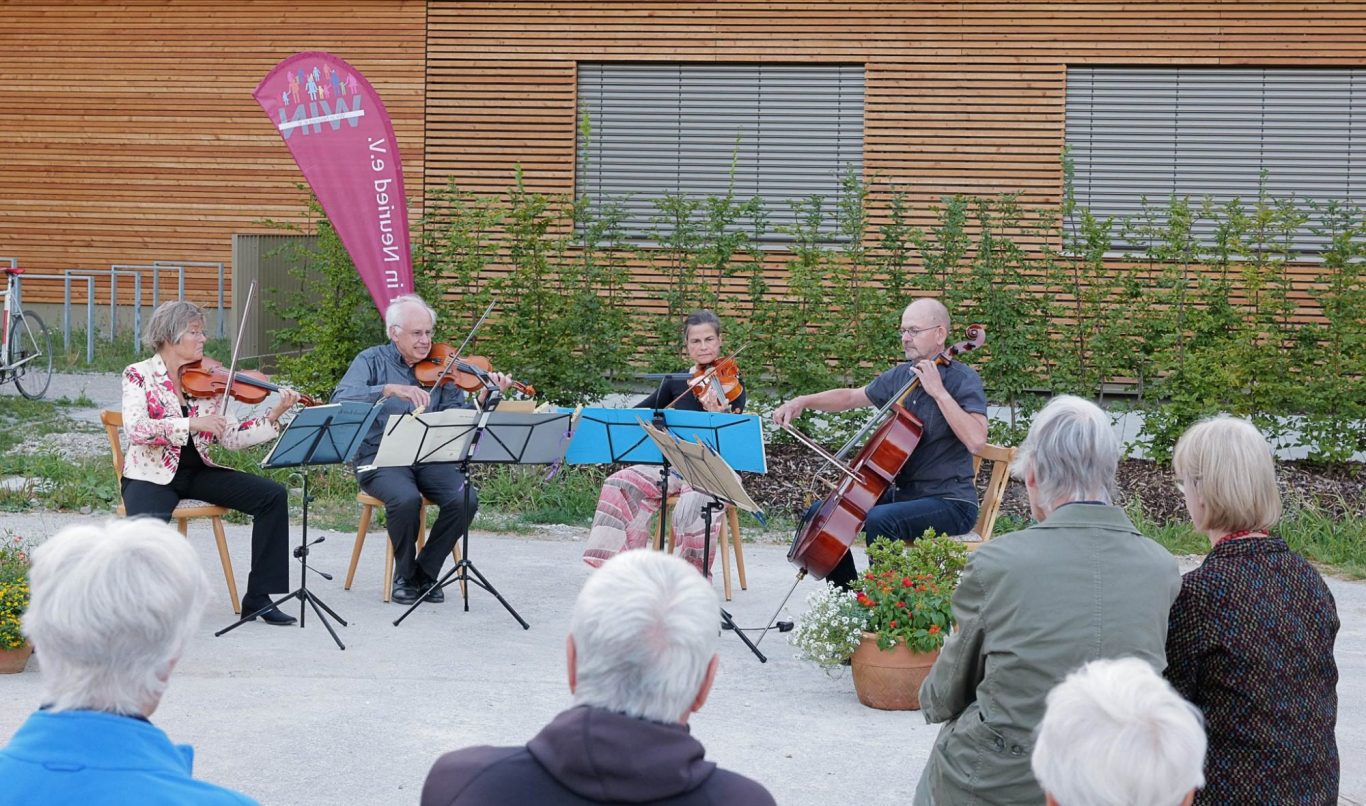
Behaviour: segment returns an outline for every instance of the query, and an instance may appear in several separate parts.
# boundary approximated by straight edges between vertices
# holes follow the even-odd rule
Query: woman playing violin
[[[168,521],[181,499],[196,499],[249,514],[253,524],[251,572],[241,606],[244,615],[270,604],[270,594],[288,590],[288,517],[286,489],[276,481],[214,465],[205,452],[205,446],[216,442],[234,450],[249,447],[277,437],[279,417],[300,399],[294,390],[280,389],[278,402],[264,415],[238,421],[218,399],[188,399],[181,381],[181,368],[204,359],[204,312],[196,305],[182,299],[161,304],[149,318],[142,340],[155,354],[124,369],[122,381],[122,413],[129,446],[125,456],[121,486],[127,516],[148,515]],[[269,624],[288,625],[296,620],[272,606],[259,615]]]
[[[611,475],[603,486],[583,558],[585,563],[595,567],[621,551],[643,547],[650,542],[649,520],[660,508],[659,467],[650,465],[633,465]],[[724,362],[720,321],[711,311],[701,310],[688,315],[683,325],[684,347],[694,364],[689,378],[668,376],[655,392],[637,403],[637,408],[664,408],[672,403],[675,408],[698,411],[742,412],[747,398],[737,378],[726,374],[717,382],[706,371],[714,365]],[[681,496],[671,515],[680,556],[701,568],[704,544],[704,523],[700,510],[709,497],[694,492],[675,475],[668,479],[668,494]],[[722,521],[718,517],[713,524],[712,547],[716,546],[717,532]]]
[[[421,464],[408,467],[365,468],[357,472],[357,481],[364,491],[384,502],[389,536],[394,548],[395,574],[391,600],[399,604],[411,604],[440,577],[441,566],[477,509],[477,497],[473,488],[469,492],[470,507],[464,507],[466,476],[453,464]],[[390,342],[365,349],[355,357],[331,398],[335,401],[383,402],[383,409],[355,454],[355,466],[363,468],[373,462],[390,415],[412,412],[417,406],[429,411],[473,407],[475,398],[482,401],[488,390],[485,386],[474,399],[449,380],[428,390],[419,383],[417,368],[432,355],[436,312],[417,295],[403,295],[390,302],[384,317]],[[441,507],[422,553],[415,552],[423,496]],[[512,383],[511,377],[488,371],[487,382],[505,391]],[[437,602],[445,600],[440,587],[429,591],[427,601]]]

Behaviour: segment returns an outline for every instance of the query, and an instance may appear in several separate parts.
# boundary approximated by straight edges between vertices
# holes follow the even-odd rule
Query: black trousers
[[[384,502],[388,533],[394,549],[396,575],[411,581],[438,579],[445,559],[472,520],[477,509],[477,490],[469,488],[469,507],[465,508],[466,476],[454,464],[421,464],[408,467],[385,467],[359,474],[357,479],[364,491]],[[420,512],[424,496],[439,506],[439,513],[422,552],[418,554],[416,549]]]
[[[251,515],[253,525],[251,566],[246,595],[268,594],[288,591],[289,532],[287,493],[283,485],[266,478],[226,468],[182,464],[172,482],[164,485],[142,480],[123,478],[120,484],[127,516],[152,516],[168,522],[175,507],[183,499],[196,499]]]

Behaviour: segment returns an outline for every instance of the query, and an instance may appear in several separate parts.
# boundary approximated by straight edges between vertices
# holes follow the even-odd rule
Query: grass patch
[[[86,362],[86,330],[73,328],[70,349],[62,347],[62,335],[59,320],[56,326],[49,326],[54,344],[53,370],[63,372],[120,372],[130,364],[147,359],[151,355],[140,343],[135,345],[131,332],[121,330],[115,339],[109,340],[97,335],[94,345],[94,361]],[[209,339],[205,345],[205,355],[214,357],[226,364],[231,357],[232,341],[225,339]]]
[[[496,528],[514,528],[520,524],[562,524],[586,526],[591,522],[603,482],[607,476],[605,469],[595,466],[561,466],[553,478],[547,479],[548,469],[507,465],[492,465],[479,468],[474,474],[480,505],[480,514],[505,516],[491,519]],[[511,522],[504,520],[508,514],[515,516]]]

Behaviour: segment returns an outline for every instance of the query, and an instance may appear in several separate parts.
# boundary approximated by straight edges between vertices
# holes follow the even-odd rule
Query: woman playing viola
[[[153,313],[144,329],[144,342],[155,354],[124,369],[122,383],[122,413],[129,445],[125,456],[121,489],[127,516],[147,515],[168,521],[181,499],[196,499],[249,514],[253,523],[251,572],[241,605],[244,615],[269,605],[270,594],[288,590],[288,517],[286,488],[273,480],[214,465],[205,452],[206,446],[216,442],[235,450],[259,444],[279,436],[278,418],[299,400],[298,392],[281,389],[278,402],[263,416],[237,421],[230,413],[218,414],[219,399],[187,399],[180,378],[181,367],[203,359],[205,317],[198,305],[182,300],[164,302]],[[269,624],[288,625],[296,620],[272,606],[259,615]]]
[[[595,567],[620,552],[645,546],[650,542],[649,520],[660,509],[659,466],[633,465],[611,475],[604,483],[583,557],[585,563]],[[708,378],[699,380],[700,395],[692,391],[693,380],[670,377],[653,393],[638,403],[637,408],[664,408],[672,402],[675,408],[698,411],[743,412],[746,398],[743,391],[732,401],[725,400],[722,389]],[[668,481],[668,494],[680,496],[671,516],[680,556],[701,568],[704,544],[704,522],[700,512],[709,497],[694,491],[672,474]],[[723,357],[720,320],[710,311],[701,309],[685,318],[683,330],[686,353],[694,363],[694,378]],[[714,548],[721,521],[718,517],[713,524],[712,544]]]

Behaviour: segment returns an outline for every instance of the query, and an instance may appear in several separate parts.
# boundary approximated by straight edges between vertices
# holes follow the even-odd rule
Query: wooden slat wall
[[[927,206],[950,193],[989,194],[1019,191],[1024,206],[1055,205],[1060,201],[1066,68],[1068,64],[1357,65],[1366,62],[1366,3],[1225,2],[889,2],[607,2],[596,0],[548,2],[458,2],[430,0],[426,185],[434,189],[453,177],[464,189],[497,194],[510,184],[514,165],[521,162],[531,189],[564,194],[573,191],[575,132],[575,65],[577,61],[860,62],[866,64],[865,171],[867,178],[904,189],[924,225]],[[872,198],[875,228],[885,195]],[[644,271],[637,278],[648,286],[654,278]]]
[[[72,268],[108,269],[114,263],[142,264],[162,259],[231,263],[231,234],[264,231],[259,219],[300,220],[303,198],[294,186],[303,179],[282,140],[251,95],[256,85],[276,63],[301,50],[328,50],[356,66],[376,88],[393,118],[415,218],[421,214],[426,4],[391,0],[293,0],[287,2],[0,3],[0,137],[6,145],[0,161],[0,256],[15,256],[26,269],[46,273]],[[208,303],[216,295],[216,272],[191,270],[188,284],[190,297]],[[59,300],[61,285],[34,281],[25,288],[28,302]]]

